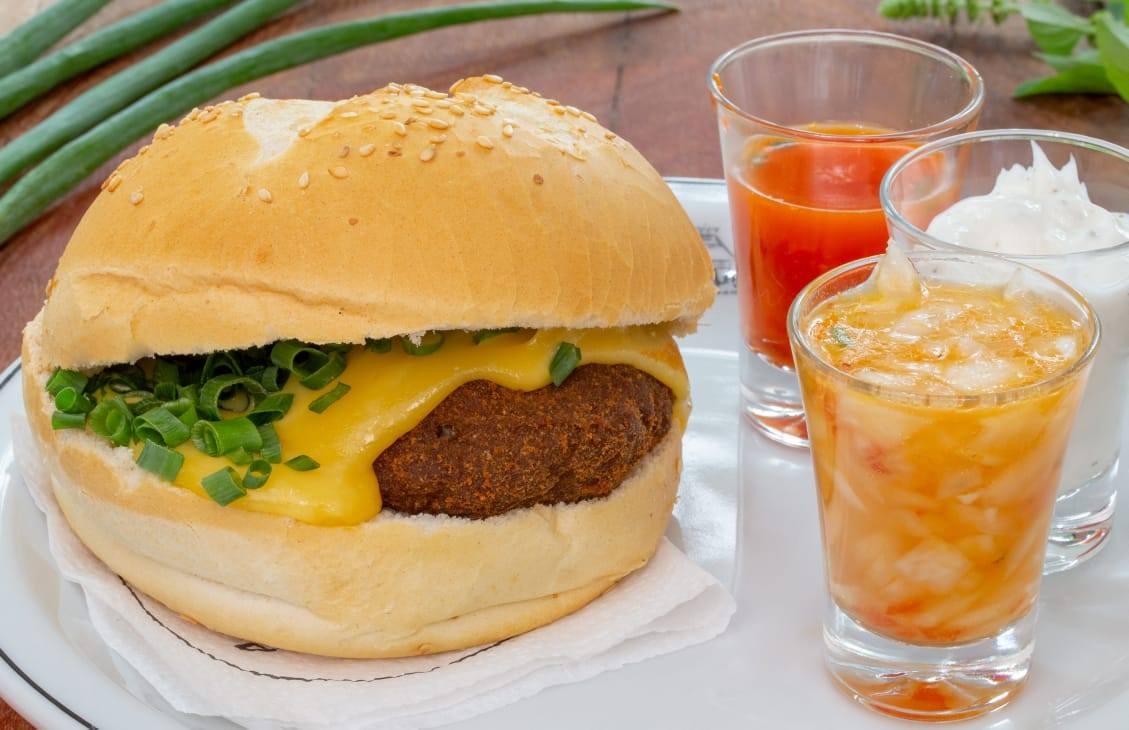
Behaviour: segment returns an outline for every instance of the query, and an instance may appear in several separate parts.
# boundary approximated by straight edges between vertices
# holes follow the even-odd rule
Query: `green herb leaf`
[[[1098,94],[1114,94],[1118,92],[1109,79],[1096,51],[1088,50],[1071,55],[1037,54],[1039,58],[1047,63],[1060,73],[1051,76],[1029,80],[1019,84],[1013,92],[1015,98],[1025,98],[1042,94],[1071,93]]]
[[[1123,100],[1129,101],[1129,27],[1116,19],[1109,12],[1101,12],[1094,15],[1096,26],[1096,43],[1101,61],[1109,80]]]
[[[1025,19],[1030,33],[1037,46],[1044,52],[1054,54],[1069,54],[1081,38],[1094,34],[1094,26],[1088,19],[1078,16],[1058,4],[1026,3],[1019,6],[1019,11]]]
[[[555,386],[559,386],[565,381],[581,361],[581,349],[571,342],[561,342],[555,352],[549,366],[550,377]]]
[[[349,392],[351,388],[349,385],[339,382],[333,389],[323,394],[310,403],[308,407],[309,410],[318,414],[322,413],[338,400]]]
[[[168,481],[173,481],[179,472],[184,462],[184,456],[180,453],[149,440],[146,440],[136,460],[138,466]]]

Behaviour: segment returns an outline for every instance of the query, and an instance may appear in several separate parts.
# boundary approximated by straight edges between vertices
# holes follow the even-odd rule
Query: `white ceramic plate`
[[[909,724],[873,715],[837,693],[822,669],[820,623],[823,598],[816,505],[807,453],[768,443],[741,423],[737,413],[736,314],[725,190],[719,181],[673,179],[671,183],[712,249],[722,294],[697,333],[683,343],[696,405],[686,440],[686,466],[706,488],[681,495],[669,536],[734,591],[740,607],[727,633],[712,642],[571,685],[560,686],[459,726],[478,729],[602,727],[702,728],[893,728]],[[22,410],[17,364],[0,375],[0,695],[37,726],[53,728],[229,728],[227,721],[176,714],[146,688],[144,682],[101,644],[88,621],[81,591],[61,579],[50,558],[43,519],[22,486],[13,486],[10,420]],[[1124,509],[1106,551],[1074,572],[1050,577],[1044,585],[1035,665],[1029,687],[1013,704],[994,714],[960,725],[972,729],[1129,728],[1129,546]]]

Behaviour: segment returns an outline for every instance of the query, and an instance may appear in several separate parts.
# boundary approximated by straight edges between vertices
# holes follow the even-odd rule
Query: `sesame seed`
[[[366,144],[358,148],[358,154],[363,157],[367,157],[371,155],[375,149],[375,144]]]
[[[409,116],[404,122],[405,125],[410,125],[420,120],[413,116]]]
[[[458,106],[452,106],[449,108],[449,112],[454,115],[460,117],[464,116],[465,113],[463,109]]]
[[[424,115],[428,115],[432,114],[434,110],[430,106],[426,107],[416,108],[414,111],[417,113]]]
[[[242,116],[242,109],[236,108],[231,111],[230,116],[234,118],[238,118]]]
[[[493,148],[494,144],[488,137],[484,136],[480,136],[476,138],[476,142],[479,146],[484,148],[488,150]]]
[[[512,82],[506,81],[505,80],[502,84],[502,88],[507,89],[511,88],[513,86]]]
[[[406,136],[407,132],[407,128],[405,124],[401,122],[395,122],[393,127],[396,134],[402,136]]]
[[[522,86],[517,86],[513,88],[516,89],[514,90],[521,94],[528,94],[530,90],[526,87]]]
[[[137,156],[143,156],[150,150],[150,145],[143,145],[138,151]]]
[[[396,112],[392,110],[388,110],[381,112],[380,117],[383,119],[394,119],[396,116]]]
[[[310,176],[308,171],[303,171],[299,177],[297,182],[299,189],[304,189],[308,188],[310,181]]]
[[[605,139],[609,140],[613,140],[616,138],[616,134],[610,131],[605,131],[604,135]]]
[[[568,155],[578,160],[583,161],[587,159],[579,149],[574,147],[571,147],[566,150]]]
[[[404,87],[396,82],[392,82],[387,85],[386,89],[393,91],[399,91]]]
[[[336,166],[329,169],[329,173],[334,177],[339,179],[343,179],[348,177],[349,173],[348,169],[343,166]]]
[[[308,128],[303,127],[299,129],[298,133],[299,137],[303,137],[307,136],[310,132],[311,130]]]
[[[139,204],[143,201],[144,197],[143,191],[139,188],[131,193],[129,199],[131,204],[135,206]]]
[[[421,151],[420,156],[420,160],[426,162],[431,160],[435,157],[436,151],[435,146],[429,146]]]
[[[446,141],[448,138],[446,134],[440,134],[432,137],[431,142],[435,144],[440,144]]]
[[[488,82],[497,84],[503,81],[502,77],[495,74],[486,74],[482,76],[483,80]]]
[[[427,90],[425,88],[413,85],[409,87],[409,92],[412,97],[423,97]]]
[[[244,102],[260,98],[261,94],[258,92],[251,92],[239,98],[237,101]]]
[[[580,116],[580,111],[577,107],[569,105],[565,107],[568,113],[574,116]]]
[[[435,102],[436,106],[442,109],[446,109],[451,108],[452,104],[449,100],[445,98],[441,98]]]
[[[192,121],[198,118],[202,111],[197,107],[195,107],[186,115],[185,120],[188,121]]]
[[[402,156],[402,152],[398,149],[392,149],[387,151],[387,157],[398,157]]]
[[[269,190],[263,188],[259,188],[257,192],[258,198],[263,202],[268,203],[272,202],[273,198]]]
[[[534,184],[538,185],[542,185],[545,179],[539,174],[534,174],[532,179],[533,179]]]
[[[172,134],[174,128],[167,124],[161,124],[157,129],[154,135],[154,138],[163,140]]]
[[[507,137],[512,137],[514,133],[514,129],[512,125],[508,124],[503,126],[502,131],[503,136]]]
[[[560,102],[554,99],[546,99],[546,103],[547,105],[557,107],[555,106],[560,106]]]
[[[552,109],[554,113],[562,116],[566,114],[566,110],[562,107],[558,106],[554,106]]]
[[[425,96],[432,99],[445,99],[448,95],[445,93],[433,90],[425,90]]]
[[[358,116],[358,113],[354,111],[347,111],[338,115],[342,118],[354,118]]]
[[[344,145],[337,155],[341,158],[347,158],[350,152],[350,148],[348,145]]]
[[[203,114],[200,118],[203,124],[207,124],[215,120],[219,115],[219,111],[213,108]]]
[[[430,102],[423,98],[412,98],[411,105],[418,108],[430,108]]]
[[[581,116],[585,119],[594,123],[598,121],[596,116],[589,112],[581,110]]]
[[[114,192],[120,185],[122,181],[121,177],[115,173],[110,176],[106,181],[105,186],[110,192]]]
[[[450,123],[444,120],[440,119],[428,119],[428,126],[434,129],[444,130],[450,127]]]
[[[536,91],[532,91],[530,94],[536,98],[541,98],[542,94],[541,93]]]
[[[482,105],[476,105],[472,108],[472,112],[477,115],[484,116],[489,116],[493,114],[493,110],[490,109]]]
[[[357,218],[351,216],[348,220],[349,225],[353,226],[355,225],[359,222]]]

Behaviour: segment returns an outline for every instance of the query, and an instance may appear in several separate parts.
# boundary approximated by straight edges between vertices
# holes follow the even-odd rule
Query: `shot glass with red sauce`
[[[842,264],[883,252],[889,236],[877,194],[883,175],[903,154],[931,139],[974,129],[983,103],[983,84],[977,71],[960,57],[934,45],[896,35],[864,31],[816,30],[753,39],[723,54],[711,68],[708,82],[717,114],[732,217],[742,338],[740,375],[743,411],[764,434],[787,445],[807,446],[807,431],[786,328],[787,311],[799,291],[818,276]]]

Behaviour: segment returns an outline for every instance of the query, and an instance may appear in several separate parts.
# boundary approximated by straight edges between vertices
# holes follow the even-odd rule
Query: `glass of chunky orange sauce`
[[[889,236],[877,193],[883,176],[896,160],[925,141],[974,128],[984,99],[980,76],[967,62],[942,48],[908,38],[866,31],[816,30],[757,38],[729,51],[714,62],[709,82],[717,113],[731,212],[741,327],[741,393],[745,413],[761,432],[780,442],[801,447],[807,443],[802,409],[787,332],[787,311],[797,293],[815,277],[849,261],[881,253]]]
[[[823,629],[832,676],[860,702],[886,713],[922,720],[953,720],[989,711],[1008,701],[1026,680],[1033,643],[1034,620],[1046,538],[1065,449],[1099,335],[1098,320],[1085,300],[1062,282],[1022,265],[987,255],[928,252],[907,256],[893,246],[886,256],[851,263],[821,276],[802,291],[790,310],[789,327],[806,412],[819,502],[829,602]]]

